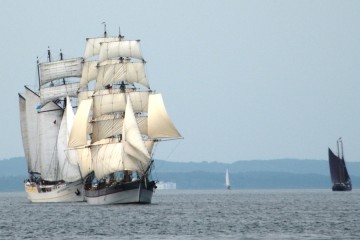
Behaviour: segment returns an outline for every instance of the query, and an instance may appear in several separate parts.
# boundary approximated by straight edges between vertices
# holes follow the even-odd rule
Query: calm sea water
[[[202,191],[158,190],[153,197],[153,204],[147,205],[126,205],[90,206],[85,203],[37,204],[27,202],[25,193],[0,193],[0,239],[360,239],[360,190],[339,193],[328,190],[232,190]]]

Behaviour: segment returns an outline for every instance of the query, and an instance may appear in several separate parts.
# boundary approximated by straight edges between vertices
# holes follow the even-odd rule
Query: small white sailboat
[[[229,190],[230,190],[231,186],[230,188],[230,182],[228,168],[226,171],[225,177],[225,181],[226,189]]]

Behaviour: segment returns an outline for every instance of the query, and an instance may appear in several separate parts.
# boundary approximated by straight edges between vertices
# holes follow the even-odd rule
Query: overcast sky
[[[155,158],[173,161],[208,161],[231,162],[243,160],[286,158],[311,159],[327,159],[327,147],[335,148],[337,138],[341,136],[344,142],[344,149],[346,161],[360,161],[360,1],[287,1],[221,0],[141,1],[96,1],[90,0],[66,1],[2,0],[0,13],[1,89],[0,101],[1,113],[1,134],[0,159],[23,156],[19,119],[18,92],[22,92],[25,84],[37,83],[36,56],[46,62],[46,51],[49,45],[55,57],[62,48],[65,58],[82,56],[85,46],[85,38],[102,36],[104,20],[107,24],[109,35],[117,35],[119,26],[127,39],[141,39],[142,52],[147,62],[146,70],[152,88],[162,93],[169,115],[184,137],[182,141],[165,142],[157,148]]]

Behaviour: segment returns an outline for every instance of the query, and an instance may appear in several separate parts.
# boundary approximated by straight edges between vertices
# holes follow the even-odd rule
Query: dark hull
[[[332,188],[332,191],[351,191],[352,189],[352,185],[350,184],[334,184]]]
[[[93,189],[85,190],[85,195],[86,199],[89,204],[113,204],[136,203],[151,203],[152,195],[155,187],[155,182],[151,181],[146,183],[142,180],[132,181],[134,182],[123,183],[117,182],[112,185],[108,186],[104,186],[103,188],[99,189]]]

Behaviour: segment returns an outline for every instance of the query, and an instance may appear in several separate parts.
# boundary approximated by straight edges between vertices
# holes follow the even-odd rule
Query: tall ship
[[[329,158],[329,162],[331,179],[333,184],[332,189],[334,191],[350,191],[352,190],[352,186],[350,177],[348,173],[344,159],[343,144],[342,140],[340,137],[337,141],[337,145],[338,155],[336,155],[332,152],[330,148],[328,150]]]
[[[25,190],[27,194],[27,198],[32,202],[65,202],[84,201],[84,196],[82,188],[82,177],[79,169],[78,156],[67,152],[67,148],[69,136],[74,118],[74,114],[72,104],[77,104],[77,92],[83,64],[83,58],[70,59],[64,60],[61,52],[59,61],[52,61],[50,49],[48,51],[48,61],[41,63],[37,60],[38,76],[38,86],[33,87],[25,86],[25,93],[19,93],[20,122],[22,137],[23,147],[29,175],[25,182]]]
[[[145,73],[145,61],[140,50],[140,40],[125,40],[124,36],[108,37],[105,24],[104,36],[96,38],[87,38],[84,56],[84,64],[78,92],[79,106],[76,113],[68,145],[69,151],[78,152],[80,166],[84,179],[84,188],[86,201],[91,204],[151,203],[153,193],[156,187],[156,182],[150,177],[154,163],[152,156],[156,145],[163,140],[174,140],[182,137],[170,119],[165,108],[162,96],[151,89]]]

